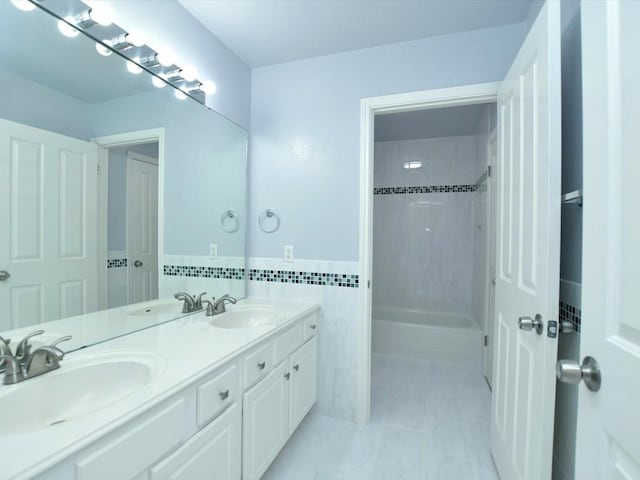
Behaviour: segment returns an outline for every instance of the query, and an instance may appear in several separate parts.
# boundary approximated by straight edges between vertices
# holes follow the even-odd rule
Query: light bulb
[[[29,1],[27,0],[11,0],[12,4],[17,8],[23,11],[31,11],[35,9],[35,5]]]
[[[59,31],[65,36],[70,38],[74,38],[79,35],[79,31],[75,28],[71,26],[63,20],[59,20],[57,24]],[[68,22],[73,22],[73,17],[67,17],[64,19]]]
[[[113,21],[111,12],[107,6],[102,3],[97,3],[96,1],[96,5],[91,8],[89,12],[89,15],[92,20],[101,25],[106,26],[110,25]]]
[[[156,76],[152,76],[152,83],[155,87],[159,88],[163,88],[166,86],[166,82],[164,81],[160,78]]]
[[[126,38],[127,42],[134,45],[134,46],[139,47],[144,46],[145,42],[141,35],[140,36],[137,32],[127,33]]]
[[[109,56],[112,54],[112,50],[103,45],[99,43],[96,43],[95,47],[97,52],[101,55],[104,56]],[[102,42],[108,45],[110,44],[110,41],[106,39]]]
[[[192,67],[186,67],[181,70],[180,74],[182,78],[188,82],[193,82],[196,78],[197,74],[196,70]]]
[[[182,91],[178,89],[176,89],[174,93],[176,99],[181,100],[185,100],[187,97],[187,95]]]
[[[212,95],[216,93],[217,88],[216,84],[212,81],[205,81],[201,86],[200,88],[204,93],[208,95]]]
[[[163,66],[168,67],[173,66],[175,61],[173,56],[169,53],[158,53],[157,58],[158,62]]]
[[[142,72],[142,68],[134,62],[138,62],[139,58],[135,57],[137,58],[132,59],[133,61],[128,60],[127,63],[127,69],[130,73],[134,74],[138,74]]]

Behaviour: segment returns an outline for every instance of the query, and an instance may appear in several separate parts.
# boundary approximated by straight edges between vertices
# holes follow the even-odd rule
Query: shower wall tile
[[[471,315],[472,301],[474,256],[474,191],[454,192],[447,191],[434,193],[413,193],[409,195],[374,195],[373,250],[373,301],[375,305],[439,312],[448,312]],[[476,180],[476,135],[391,142],[381,142],[375,144],[374,188],[432,185],[473,185]],[[422,162],[422,167],[410,170],[404,168],[404,162]]]

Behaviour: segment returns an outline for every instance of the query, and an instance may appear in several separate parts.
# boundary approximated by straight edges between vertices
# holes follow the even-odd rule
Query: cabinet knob
[[[299,364],[295,364],[297,365],[293,365],[295,366],[293,367],[296,372],[299,371],[300,367]]]
[[[311,329],[315,330],[317,327],[317,325],[315,324],[311,324],[310,327]]]
[[[284,378],[287,380],[291,379],[290,378],[290,373],[288,372],[284,374]]]
[[[229,390],[227,389],[228,390],[219,393],[220,398],[224,401],[225,400],[229,397]]]
[[[257,367],[261,370],[265,369],[266,365],[266,362],[264,361],[259,363],[258,362]]]

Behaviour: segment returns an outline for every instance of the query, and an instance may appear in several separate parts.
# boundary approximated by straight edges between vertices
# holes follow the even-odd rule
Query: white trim
[[[496,82],[414,92],[361,99],[360,164],[360,224],[359,228],[360,302],[357,378],[357,396],[356,419],[359,424],[366,424],[369,420],[370,410],[371,366],[371,291],[370,286],[372,267],[372,234],[374,118],[375,114],[390,113],[484,103],[496,102],[498,89],[501,84]]]
[[[108,271],[107,267],[108,251],[108,195],[109,183],[108,179],[109,163],[108,149],[98,145],[98,165],[97,188],[97,199],[98,203],[97,208],[97,260],[98,264],[97,269],[98,282],[97,303],[98,311],[103,310],[108,308]]]
[[[101,147],[108,148],[118,147],[132,145],[141,143],[158,142],[158,270],[158,292],[164,292],[164,275],[160,274],[164,252],[164,197],[165,175],[165,128],[157,128],[130,132],[94,138],[90,140]],[[105,259],[107,254],[106,238],[104,245],[97,245],[104,250]],[[106,224],[103,224],[104,232],[108,231]],[[107,222],[109,218],[105,217],[100,220]],[[104,199],[99,191],[99,200]],[[99,259],[102,252],[101,249],[98,254]],[[106,260],[104,269],[106,269]]]

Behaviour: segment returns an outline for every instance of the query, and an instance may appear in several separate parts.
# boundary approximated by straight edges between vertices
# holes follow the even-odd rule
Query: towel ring
[[[280,219],[278,215],[271,209],[267,209],[259,215],[258,219],[258,223],[261,230],[266,233],[272,233],[278,230],[280,226]],[[265,228],[264,223],[267,218],[275,218],[275,226],[270,229]]]
[[[237,231],[239,227],[239,220],[238,216],[234,210],[227,210],[221,215],[220,222],[223,230],[228,233],[233,233]]]

